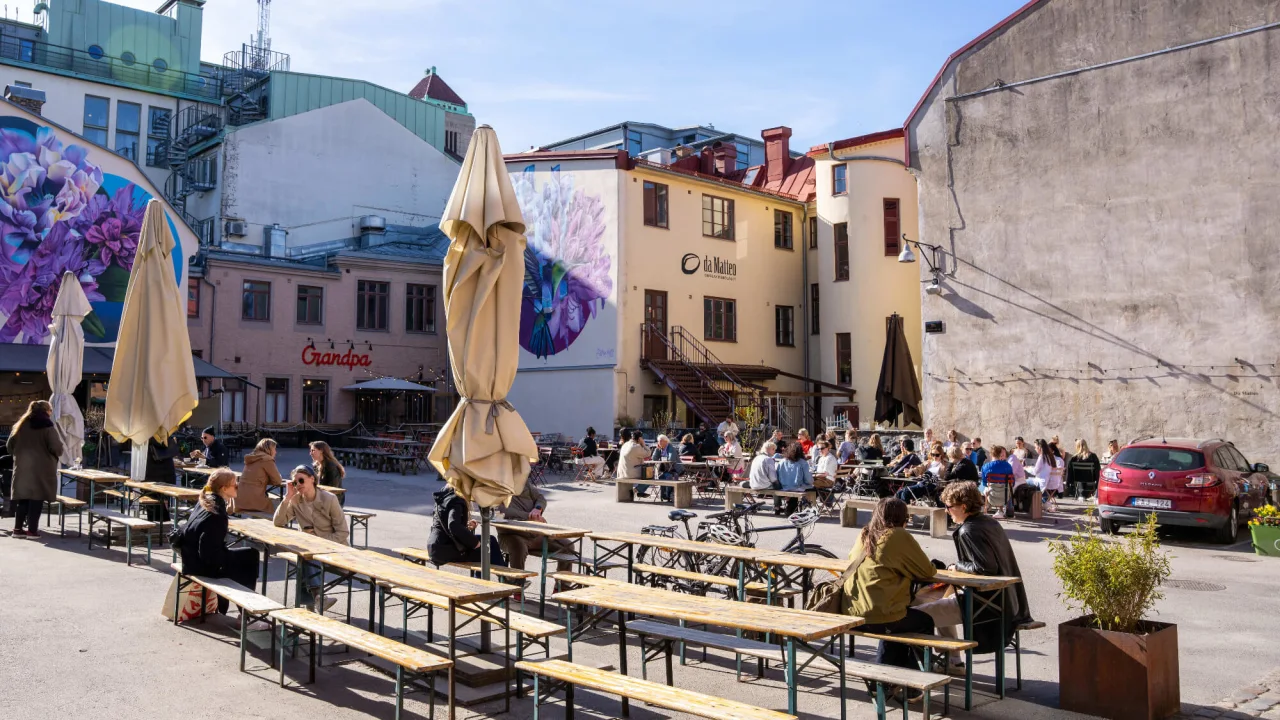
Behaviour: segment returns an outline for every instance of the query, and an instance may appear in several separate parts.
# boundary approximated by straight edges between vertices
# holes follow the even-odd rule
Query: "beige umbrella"
[[[104,427],[118,442],[131,442],[133,446],[130,477],[144,480],[148,439],[153,437],[162,442],[191,415],[198,402],[193,363],[186,325],[185,305],[174,275],[171,253],[176,247],[162,204],[153,199],[148,203],[122,313],[106,403]]]
[[[80,461],[85,435],[83,414],[72,395],[83,378],[84,335],[81,324],[92,308],[75,274],[69,271],[63,274],[53,310],[49,350],[46,367],[47,377],[52,390],[53,421],[59,429],[64,445],[64,451],[61,460],[65,465],[76,466]]]
[[[475,131],[454,188],[445,209],[440,228],[452,240],[444,262],[444,300],[451,367],[462,400],[440,432],[428,458],[459,495],[485,509],[506,504],[510,497],[523,491],[531,460],[537,458],[537,447],[523,420],[506,399],[516,374],[518,362],[520,306],[524,275],[525,228],[495,132],[486,124]],[[487,526],[482,551],[487,559]]]

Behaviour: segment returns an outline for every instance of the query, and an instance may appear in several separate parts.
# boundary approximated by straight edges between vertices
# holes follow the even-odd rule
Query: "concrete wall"
[[[358,217],[371,214],[385,217],[388,223],[421,226],[437,222],[459,171],[456,163],[365,100],[359,99],[267,122],[245,126],[226,135],[220,181],[221,220],[244,220],[249,227],[246,237],[231,239],[247,245],[262,245],[264,227],[276,222],[289,231],[288,244],[290,248],[356,235]]]
[[[1028,78],[1236,32],[1280,19],[1280,4],[1258,0],[1207,3],[1051,0],[953,66],[913,124],[912,162],[919,168],[921,240],[951,247],[961,260],[942,297],[924,297],[923,317],[947,321],[947,334],[925,336],[925,421],[997,442],[1016,435],[1082,437],[1095,444],[1149,433],[1233,439],[1250,461],[1273,462],[1280,454],[1276,423],[1280,409],[1280,336],[1274,329],[1280,301],[1280,262],[1275,251],[1280,227],[1277,133],[1280,129],[1280,96],[1274,91],[1280,31],[1263,31],[1175,52],[947,102],[940,98]]]
[[[914,240],[919,236],[916,205],[916,181],[902,164],[903,140],[899,138],[836,151],[837,163],[828,154],[816,159],[816,203],[818,215],[818,247],[810,252],[810,283],[819,282],[819,335],[809,337],[813,347],[812,376],[836,384],[836,333],[851,334],[852,376],[860,422],[869,423],[874,417],[876,389],[882,364],[886,334],[885,318],[896,312],[902,316],[913,361],[920,367],[922,327],[918,266],[899,263],[896,255],[885,255],[883,199],[898,198],[901,233]],[[834,225],[848,222],[850,273],[848,281],[835,281],[834,246]],[[846,165],[847,193],[833,195],[832,167],[838,164]],[[822,417],[831,416],[835,403],[846,404],[843,399],[823,398]]]

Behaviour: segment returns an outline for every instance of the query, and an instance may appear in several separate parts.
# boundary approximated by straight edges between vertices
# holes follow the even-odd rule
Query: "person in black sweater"
[[[203,489],[199,502],[179,534],[178,548],[182,561],[184,574],[230,579],[250,589],[256,586],[259,573],[259,552],[253,548],[228,548],[226,540],[228,525],[227,503],[236,497],[237,481],[234,471],[223,469],[212,473]],[[225,613],[228,607],[227,599],[218,598],[218,612]]]
[[[201,436],[205,449],[192,451],[191,458],[205,458],[207,467],[230,467],[229,454],[224,444],[216,436],[215,429],[211,426],[204,429]]]
[[[603,473],[604,459],[599,456],[599,450],[594,427],[588,427],[586,431],[586,435],[577,447],[581,452],[581,462],[586,465],[590,466],[591,475],[597,478],[602,477]]]
[[[433,564],[441,566],[454,562],[481,562],[481,537],[474,532],[478,522],[470,518],[469,503],[456,493],[452,486],[446,485],[444,489],[433,494],[436,503],[428,541],[428,554]],[[507,562],[496,537],[490,536],[490,561],[492,565],[506,566]]]
[[[148,442],[148,456],[145,477],[147,482],[176,485],[177,483],[174,461],[181,453],[176,438],[171,435],[165,444],[150,438]],[[168,522],[170,518],[167,498],[157,497],[162,502],[158,505],[150,505],[145,508],[148,519],[154,522]]]

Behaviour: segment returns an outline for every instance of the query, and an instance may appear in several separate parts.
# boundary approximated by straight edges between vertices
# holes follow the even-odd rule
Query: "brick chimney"
[[[773,184],[780,183],[786,175],[791,159],[789,149],[789,139],[792,133],[791,128],[784,126],[762,130],[762,138],[765,142],[766,174],[767,183]]]
[[[715,166],[714,157],[715,149],[711,146],[704,146],[699,154],[700,166],[697,171],[707,175],[714,175]]]
[[[722,176],[726,175],[732,172],[736,169],[736,160],[737,150],[736,146],[730,143],[721,143],[717,142],[714,152],[714,157],[716,174]]]
[[[5,99],[33,113],[38,116],[42,116],[42,108],[46,101],[46,93],[42,90],[12,85],[6,85],[4,92]]]

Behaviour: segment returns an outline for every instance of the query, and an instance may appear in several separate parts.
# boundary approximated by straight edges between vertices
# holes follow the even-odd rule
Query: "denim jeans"
[[[320,566],[304,562],[299,564],[298,571],[301,575],[301,587],[298,594],[298,598],[301,603],[308,606],[314,604],[315,595],[319,594],[323,579],[323,574]]]

